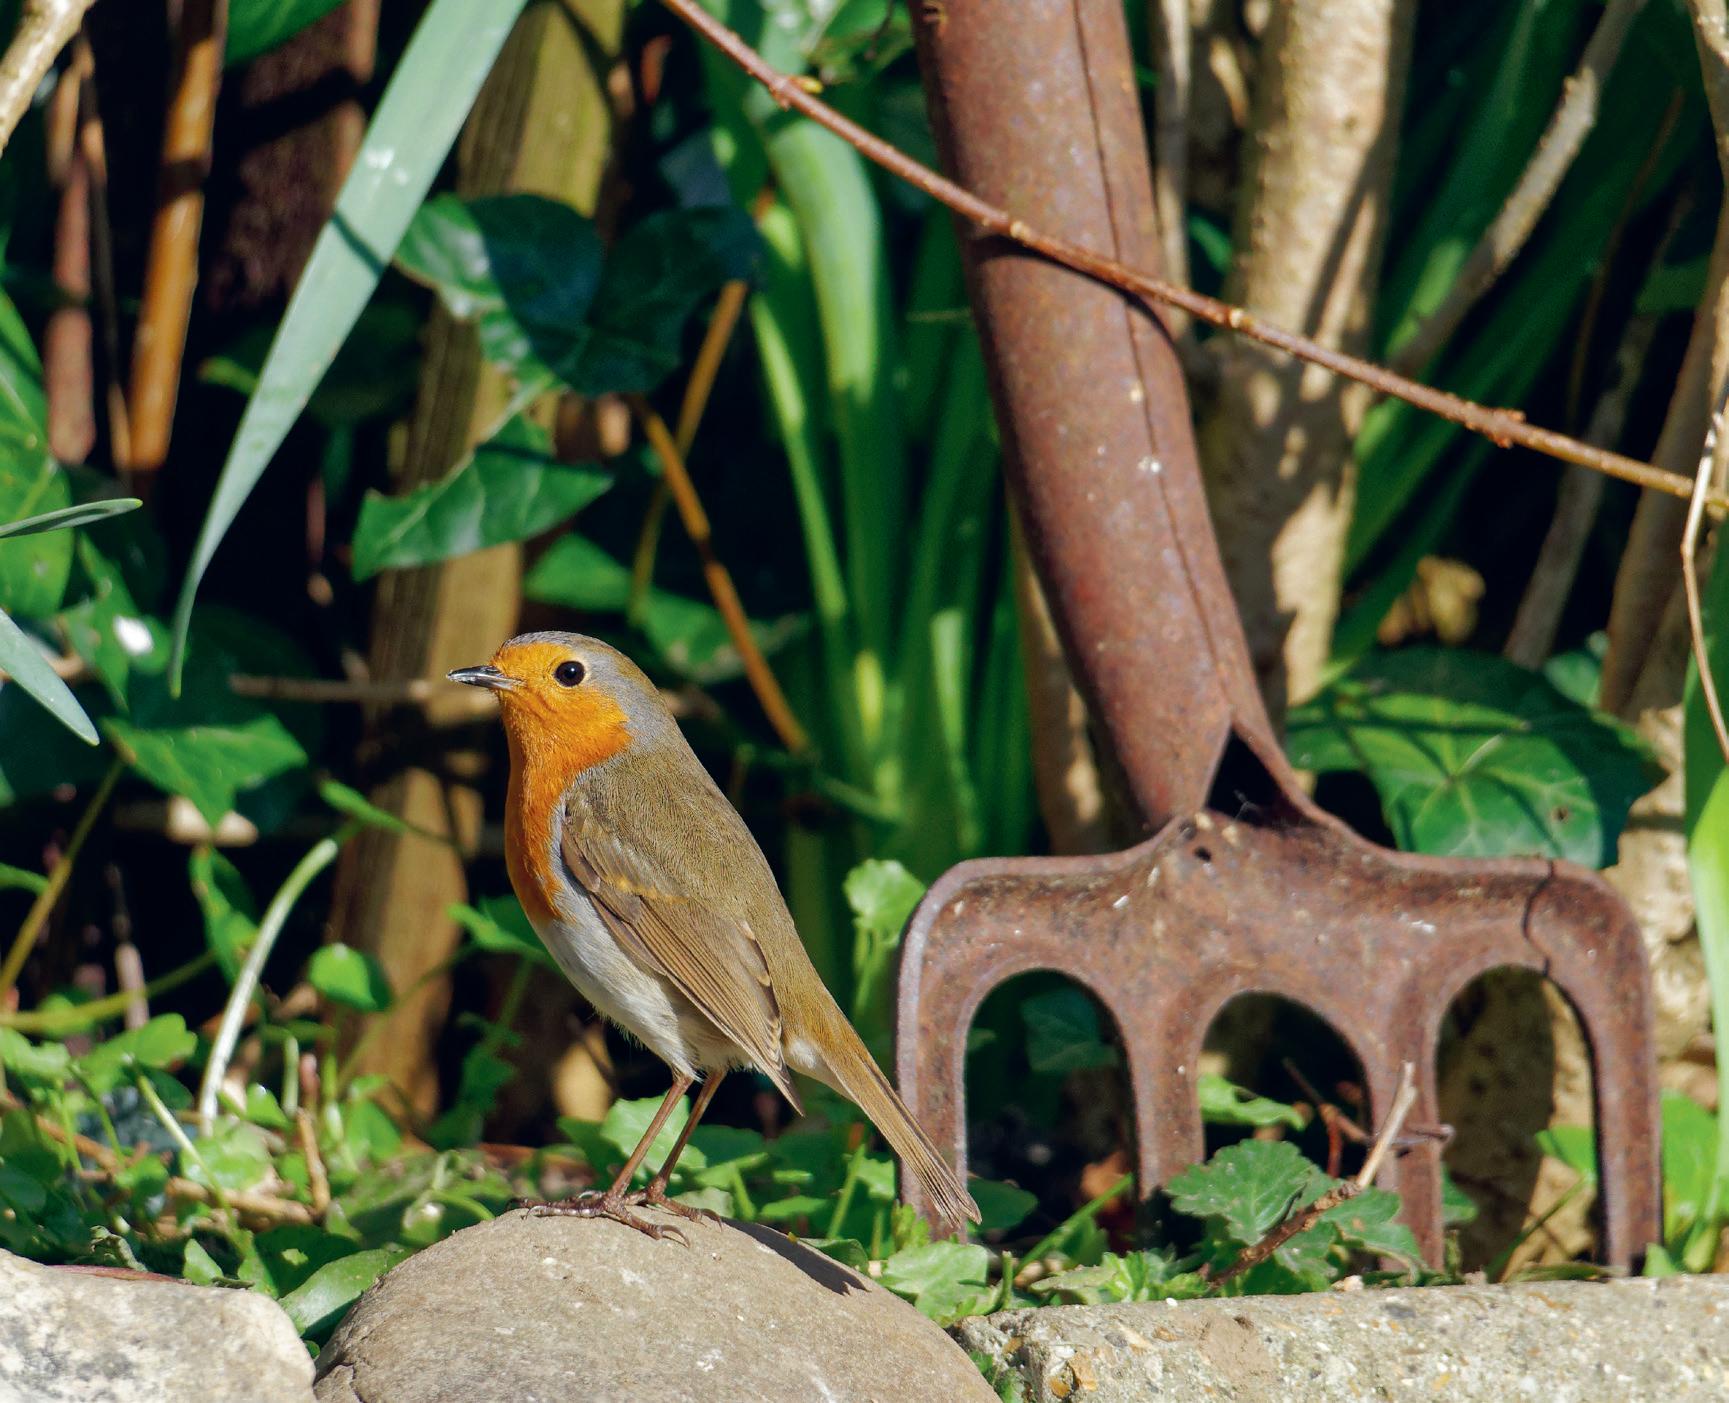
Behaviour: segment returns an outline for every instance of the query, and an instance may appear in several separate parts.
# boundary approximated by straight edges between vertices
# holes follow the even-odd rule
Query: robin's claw
[[[608,1219],[642,1233],[652,1239],[674,1238],[687,1248],[691,1245],[684,1231],[675,1224],[660,1224],[630,1211],[633,1204],[649,1202],[645,1194],[639,1193],[628,1195],[588,1190],[565,1199],[556,1201],[526,1201],[521,1205],[534,1217],[575,1217]],[[666,1208],[682,1216],[695,1216],[695,1212],[678,1205],[662,1202],[655,1205]]]

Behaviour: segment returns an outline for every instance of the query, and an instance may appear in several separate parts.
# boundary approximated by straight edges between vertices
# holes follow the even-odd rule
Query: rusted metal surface
[[[1660,1233],[1657,1100],[1647,968],[1636,924],[1619,898],[1591,872],[1542,860],[1462,862],[1403,855],[1373,846],[1313,805],[1297,786],[1266,718],[1207,514],[1180,367],[1157,314],[1111,290],[996,241],[963,234],[972,302],[983,335],[1011,483],[1073,667],[1118,757],[1152,837],[1133,849],[1101,858],[984,860],[959,865],[934,885],[909,925],[899,982],[898,1084],[918,1119],[965,1164],[964,1050],[968,1025],[990,989],[1021,972],[1052,969],[1079,981],[1111,1012],[1122,1038],[1136,1120],[1138,1184],[1144,1196],[1203,1152],[1195,1069],[1208,1023],[1231,997],[1256,991],[1294,999],[1328,1020],[1362,1063],[1373,1117],[1382,1115],[1407,1059],[1417,1066],[1416,1121],[1438,1119],[1435,1054],[1446,1007],[1475,976],[1501,966],[1538,969],[1573,1002],[1593,1052],[1608,1260],[1627,1265]],[[1119,0],[946,0],[914,7],[919,55],[947,169],[978,194],[1140,267],[1157,267],[1158,243],[1135,78]],[[1381,1181],[1404,1195],[1406,1218],[1431,1262],[1441,1250],[1439,1147],[1429,1143],[1391,1162]]]

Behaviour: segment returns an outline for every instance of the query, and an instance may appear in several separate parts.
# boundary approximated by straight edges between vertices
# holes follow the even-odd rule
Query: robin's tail
[[[980,1211],[955,1170],[948,1165],[876,1063],[854,1029],[836,1005],[825,1029],[820,1065],[793,1065],[851,1099],[860,1107],[918,1179],[938,1219],[956,1227],[963,1221],[980,1222]]]

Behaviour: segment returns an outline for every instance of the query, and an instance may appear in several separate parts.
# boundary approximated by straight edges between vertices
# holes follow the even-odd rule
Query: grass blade
[[[0,611],[0,669],[81,739],[92,746],[98,743],[97,733],[91,721],[64,681],[60,678],[35,644],[4,611]]]
[[[136,498],[118,498],[98,501],[62,508],[9,523],[0,524],[0,538],[64,529],[84,525],[138,508],[142,502]]]
[[[443,163],[525,0],[498,0],[478,8],[469,0],[433,0],[388,86],[343,189],[291,299],[245,411],[200,532],[175,613],[170,678],[178,692],[192,608],[199,583],[230,525],[300,414],[365,305]]]

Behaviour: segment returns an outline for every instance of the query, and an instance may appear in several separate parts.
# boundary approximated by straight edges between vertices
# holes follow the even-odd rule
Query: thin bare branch
[[[1629,30],[1647,0],[1608,0],[1575,72],[1565,80],[1560,99],[1530,161],[1493,222],[1472,249],[1441,303],[1417,326],[1392,358],[1392,369],[1402,374],[1418,375],[1453,334],[1469,312],[1519,253],[1550,203],[1597,119],[1601,94]]]
[[[4,150],[57,56],[73,37],[94,0],[23,0],[18,27],[0,63],[0,154]]]
[[[1416,382],[1363,359],[1323,347],[1309,339],[1262,322],[1247,311],[1129,267],[1086,248],[1042,232],[914,160],[813,97],[809,83],[779,72],[736,34],[703,10],[695,0],[662,0],[665,5],[765,88],[779,106],[800,112],[848,142],[865,157],[934,198],[982,229],[1103,283],[1182,310],[1208,324],[1249,337],[1455,423],[1503,447],[1518,446],[1680,498],[1692,495],[1689,478],[1527,423],[1518,411],[1492,408]],[[1729,499],[1714,491],[1707,497],[1707,509],[1719,518],[1729,507]]]
[[[809,748],[808,736],[791,709],[774,674],[750,630],[749,621],[727,568],[714,551],[709,523],[672,434],[656,411],[641,396],[630,396],[631,406],[663,468],[663,474],[687,533],[697,551],[710,592],[743,663],[747,679],[782,744],[795,755]]]

